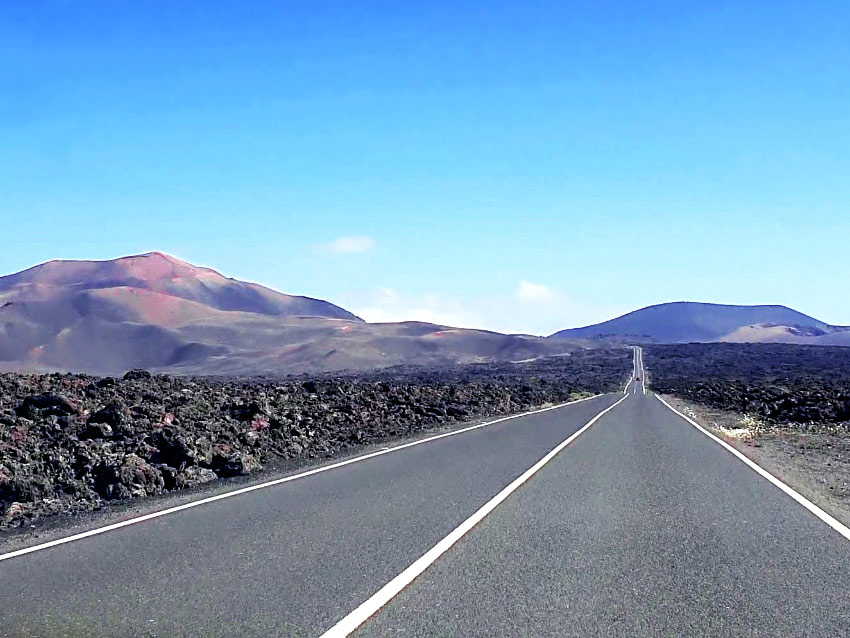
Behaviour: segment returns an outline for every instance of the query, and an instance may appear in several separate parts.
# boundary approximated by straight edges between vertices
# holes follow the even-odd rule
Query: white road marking
[[[668,408],[708,437],[720,445],[764,478],[773,484],[840,534],[850,541],[850,529],[802,495],[760,466],[729,444],[707,430],[692,419],[678,411],[662,398],[656,394],[657,398]]]
[[[640,383],[641,387],[641,391],[643,395],[646,395],[645,380],[645,376],[646,376],[644,367],[643,360],[642,348],[637,347],[638,362]]]
[[[553,458],[608,412],[626,400],[627,396],[623,396],[617,402],[600,412],[580,429],[559,444],[489,501],[418,559],[374,594],[322,635],[321,638],[342,638],[352,633],[407,586],[514,492],[526,482]]]
[[[51,541],[9,552],[0,555],[0,561],[6,560],[126,527],[132,525],[203,505],[292,481],[393,452],[485,427],[505,421],[561,408],[593,399],[604,395],[596,395],[589,397],[501,418],[392,447],[385,447],[380,450],[289,476],[238,489],[125,520],[115,523]]]
[[[643,368],[642,349],[638,346],[631,346],[634,354],[633,359],[633,373],[631,377],[627,382],[623,392],[624,396],[629,394],[629,386],[634,383],[632,394],[636,395],[638,390],[637,379],[640,379],[640,386],[642,394],[646,395],[645,382],[645,372]]]
[[[632,346],[633,350],[633,373],[627,381],[623,391],[623,395],[628,395],[629,387],[636,378],[637,370],[637,347]]]

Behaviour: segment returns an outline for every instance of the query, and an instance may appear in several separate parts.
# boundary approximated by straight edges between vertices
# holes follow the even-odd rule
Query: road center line
[[[691,418],[678,411],[662,398],[656,394],[657,398],[668,408],[702,433],[720,445],[764,478],[773,484],[840,534],[850,541],[850,529],[812,502],[766,470],[729,444],[710,432]]]
[[[636,346],[632,346],[633,352],[633,373],[626,383],[623,392],[624,395],[628,395],[629,387],[635,380],[637,376],[638,366],[637,359],[638,353],[638,349]]]
[[[321,636],[321,638],[341,638],[348,636],[399,593],[490,513],[559,453],[608,412],[627,399],[629,395],[625,395],[616,402],[596,415],[580,429],[559,444],[462,523],[413,563]]]
[[[605,395],[595,395],[589,397],[500,418],[392,447],[386,447],[377,451],[358,456],[293,475],[261,483],[238,489],[125,520],[115,523],[51,541],[9,552],[0,555],[0,561],[6,560],[104,533],[192,508],[288,482],[408,448],[493,425],[505,421],[561,408],[597,398]]]

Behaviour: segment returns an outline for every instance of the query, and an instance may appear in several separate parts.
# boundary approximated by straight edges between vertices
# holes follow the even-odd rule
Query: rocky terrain
[[[217,479],[249,474],[279,460],[330,457],[348,448],[410,434],[463,420],[519,412],[550,403],[563,402],[585,394],[619,389],[631,371],[631,352],[625,349],[599,350],[515,364],[487,364],[426,369],[392,368],[366,375],[326,375],[309,378],[239,379],[153,375],[143,370],[131,371],[119,378],[57,373],[41,375],[0,373],[0,529],[21,526],[46,515],[71,514],[101,508],[106,504],[194,486]]]
[[[850,429],[850,348],[775,344],[687,344],[683,345],[653,345],[644,348],[644,359],[653,390],[663,394],[671,394],[704,406],[751,415],[768,425],[790,424],[798,428],[816,429],[825,427]]]

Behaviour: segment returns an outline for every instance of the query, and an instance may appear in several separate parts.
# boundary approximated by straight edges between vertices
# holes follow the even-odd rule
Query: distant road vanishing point
[[[831,636],[850,635],[850,531],[706,434],[645,390],[641,351],[636,347],[634,373],[622,392],[452,431],[205,499],[71,537],[44,538],[42,544],[0,555],[0,635],[287,636]]]

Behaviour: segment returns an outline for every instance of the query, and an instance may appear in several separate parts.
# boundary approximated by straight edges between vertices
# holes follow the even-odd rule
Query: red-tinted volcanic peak
[[[106,280],[118,282],[131,280],[154,281],[165,279],[227,279],[210,268],[197,267],[169,255],[156,251],[139,255],[122,257],[117,259],[100,261],[82,260],[53,260],[12,275],[0,278],[0,289],[19,284],[31,283],[57,286],[90,285]]]
[[[143,279],[150,280],[168,278],[172,279],[181,278],[199,279],[204,278],[224,278],[220,273],[205,267],[198,267],[161,252],[155,251],[140,255],[118,258],[115,263],[126,269],[128,273]]]
[[[287,295],[259,285],[228,278],[209,268],[198,267],[161,252],[149,253],[104,261],[54,260],[6,277],[0,277],[0,298],[12,301],[55,301],[87,291],[121,288],[144,290],[202,304],[216,310],[250,312],[264,315],[283,316],[297,315],[358,320],[354,315],[339,307],[324,301],[305,297]]]

